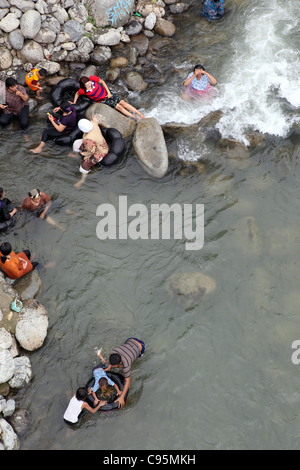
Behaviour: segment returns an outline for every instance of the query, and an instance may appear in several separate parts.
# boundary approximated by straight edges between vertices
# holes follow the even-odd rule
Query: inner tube
[[[61,136],[59,136],[53,139],[53,143],[54,142],[59,145],[69,145],[73,143],[76,139],[81,139],[83,134],[80,130],[77,125],[76,125],[73,130],[69,133]]]
[[[0,232],[3,232],[12,226],[13,226],[16,220],[16,213],[10,220],[6,221],[0,223]]]
[[[124,376],[118,373],[109,371],[105,374],[118,386],[118,388],[122,391],[124,387],[125,380]],[[112,401],[114,402],[108,403],[100,408],[99,407],[99,411],[105,412],[114,410],[118,408],[118,404],[116,401]],[[86,401],[91,407],[95,407],[94,404],[94,400],[92,396],[93,395],[88,395],[88,397]],[[95,383],[95,379],[91,378],[86,385],[86,388],[91,388],[93,387]],[[128,391],[125,397],[125,402],[127,399],[128,395],[129,391]]]
[[[51,100],[54,106],[59,107],[62,100],[73,101],[74,99],[75,93],[79,90],[80,86],[78,80],[71,78],[67,78],[61,80],[58,84],[54,86],[51,95]],[[91,104],[91,100],[86,96],[79,96],[77,103],[74,105],[76,110],[77,114],[79,114],[86,110]]]
[[[103,128],[101,130],[104,137],[109,147],[109,153],[101,160],[100,164],[104,166],[111,166],[117,163],[125,148],[125,143],[120,132],[116,129],[112,128]]]
[[[14,214],[13,217],[12,217],[7,221],[0,222],[0,232],[3,232],[9,228],[13,226],[16,221],[16,218],[17,214]],[[10,202],[7,206],[8,213],[9,212],[10,212],[14,209],[14,205]]]

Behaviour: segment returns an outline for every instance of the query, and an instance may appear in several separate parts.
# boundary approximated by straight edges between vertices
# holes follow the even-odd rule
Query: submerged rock
[[[172,274],[167,280],[166,285],[166,289],[172,299],[177,300],[187,309],[199,304],[204,295],[206,295],[214,291],[216,286],[215,280],[211,277],[200,272],[192,272],[188,273],[180,273]]]
[[[168,153],[164,136],[162,129],[158,122],[155,118],[148,118],[140,121],[137,126],[133,140],[133,147],[139,162],[144,169],[148,174],[157,178],[161,178],[165,176],[168,170]]]

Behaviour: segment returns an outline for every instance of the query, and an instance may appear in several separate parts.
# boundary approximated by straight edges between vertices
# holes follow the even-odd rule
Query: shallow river
[[[43,348],[29,355],[34,373],[33,381],[17,394],[17,405],[30,410],[30,427],[21,438],[21,449],[157,449],[295,449],[299,447],[300,419],[299,365],[292,363],[292,342],[300,338],[299,247],[300,178],[299,155],[299,53],[300,39],[298,23],[300,9],[299,0],[229,0],[225,2],[231,10],[220,22],[209,24],[199,13],[199,1],[195,0],[188,12],[175,19],[177,48],[160,61],[167,80],[159,86],[150,85],[141,96],[130,95],[131,101],[143,109],[146,117],[155,116],[162,125],[173,121],[189,127],[167,139],[170,153],[170,170],[163,180],[152,179],[140,167],[129,144],[123,160],[116,167],[91,173],[81,190],[73,188],[79,177],[78,162],[68,156],[69,149],[48,144],[44,153],[34,158],[28,150],[39,142],[42,121],[32,118],[28,143],[16,127],[1,133],[1,183],[10,198],[19,201],[28,190],[37,187],[52,195],[54,202],[50,215],[66,232],[30,215],[22,215],[15,228],[0,239],[12,241],[16,249],[29,248],[43,264],[55,260],[55,268],[39,271],[44,286],[39,298],[49,312],[50,328]],[[129,204],[140,203],[149,208],[152,203],[205,204],[205,241],[202,250],[187,251],[183,239],[157,240],[98,240],[96,208],[104,202],[118,207],[119,195],[127,195]],[[71,429],[64,424],[62,417],[69,400],[77,387],[85,384],[96,361],[95,349],[101,346],[105,355],[130,336],[140,337],[146,344],[146,354],[134,364],[130,393],[126,406],[120,411],[84,416],[79,425]],[[179,298],[172,298],[166,290],[166,281],[172,273],[197,272],[211,276],[216,282],[215,290],[188,306]],[[195,64],[201,62],[218,81],[217,94],[212,101],[200,105],[180,100],[182,82]],[[202,118],[217,110],[224,112],[215,130],[199,125]],[[231,152],[220,146],[220,137],[239,141]],[[257,144],[249,146],[249,131],[259,131]],[[203,166],[183,165],[184,161],[199,161]]]

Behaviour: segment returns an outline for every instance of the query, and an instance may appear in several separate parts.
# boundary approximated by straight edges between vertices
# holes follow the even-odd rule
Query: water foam
[[[248,145],[245,135],[248,130],[255,130],[260,132],[282,137],[287,135],[293,123],[299,120],[296,111],[300,104],[300,82],[298,78],[300,70],[299,51],[300,37],[297,28],[297,20],[300,16],[300,0],[252,0],[250,6],[236,12],[236,24],[230,43],[232,53],[223,69],[219,71],[218,92],[217,96],[207,102],[203,101],[200,106],[191,101],[187,102],[165,90],[157,97],[159,101],[146,115],[155,117],[162,123],[174,121],[187,124],[193,124],[200,121],[204,116],[217,109],[221,109],[224,113],[217,126],[223,138],[234,138]]]

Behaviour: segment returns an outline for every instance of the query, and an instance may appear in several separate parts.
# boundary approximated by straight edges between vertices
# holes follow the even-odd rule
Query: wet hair
[[[12,247],[10,243],[9,242],[5,242],[1,244],[0,249],[1,255],[2,253],[1,259],[2,263],[5,263],[7,259],[7,257],[12,251]]]
[[[85,84],[90,81],[88,77],[84,76],[80,78],[79,83],[81,89],[86,89]]]
[[[47,70],[44,68],[40,68],[38,72],[40,76],[45,77],[47,76]]]
[[[77,389],[76,393],[76,397],[78,400],[82,400],[83,401],[87,398],[88,394],[88,392],[86,388],[85,387],[81,387]]]
[[[2,198],[4,191],[4,189],[2,188],[0,188],[0,200]]]
[[[108,385],[108,381],[106,377],[101,377],[99,380],[99,384],[100,388],[105,387]]]
[[[61,110],[65,112],[70,112],[72,110],[71,106],[69,102],[65,100],[63,100],[60,105]]]
[[[16,79],[12,78],[14,77],[10,77],[6,79],[5,84],[6,88],[9,88],[15,86],[17,83]]]
[[[109,358],[109,362],[112,366],[119,365],[121,361],[121,356],[119,354],[113,353],[115,354],[111,354]]]
[[[202,66],[204,65],[198,64],[194,67],[194,70],[204,70],[205,72],[205,68]]]

